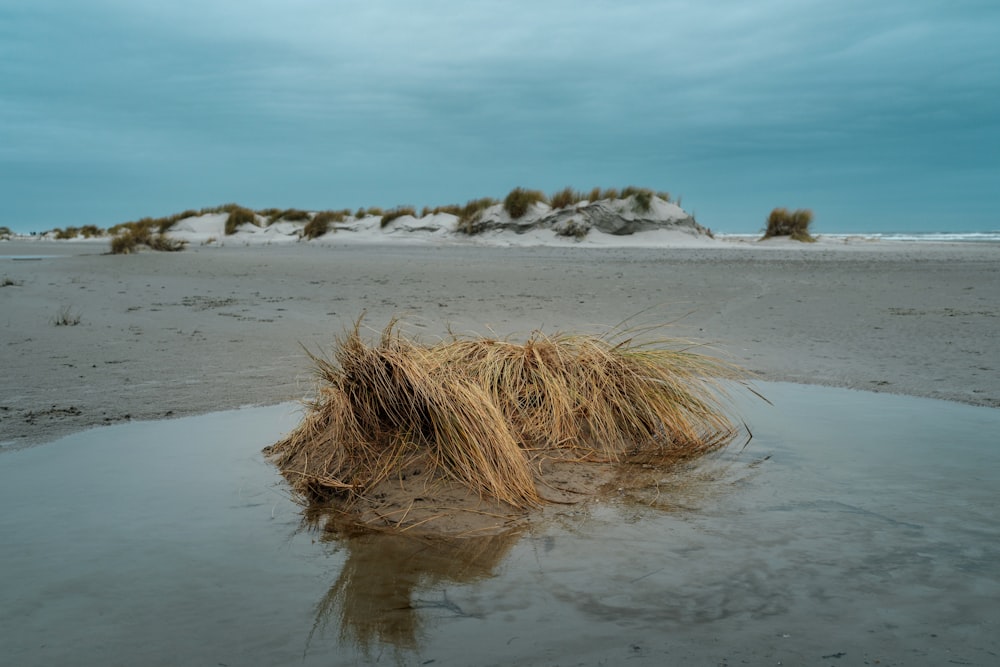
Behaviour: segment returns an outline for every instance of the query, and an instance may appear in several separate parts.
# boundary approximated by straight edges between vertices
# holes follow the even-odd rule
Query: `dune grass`
[[[536,190],[532,190],[516,187],[505,198],[503,204],[504,209],[512,219],[518,219],[522,217],[526,214],[533,204],[546,202],[546,197],[543,192]]]
[[[249,209],[241,207],[236,207],[230,210],[224,225],[224,233],[228,236],[236,233],[237,229],[244,224],[257,224],[257,220],[255,212]]]
[[[586,198],[584,194],[577,191],[568,186],[550,195],[548,199],[550,206],[554,209],[558,209],[567,208],[576,204],[582,201]]]
[[[333,223],[343,222],[350,213],[350,211],[322,211],[317,213],[306,223],[302,233],[304,238],[311,239],[317,238],[329,232]]]
[[[457,214],[459,218],[456,229],[458,232],[471,235],[484,231],[481,222],[483,214],[487,209],[500,203],[498,200],[488,197],[470,200],[462,207],[458,210]]]
[[[743,379],[743,371],[717,359],[692,352],[689,345],[664,339],[640,344],[626,334],[602,336],[533,334],[522,344],[494,338],[453,338],[428,346],[403,336],[394,321],[387,326],[376,343],[363,341],[359,323],[338,340],[332,358],[311,356],[319,380],[318,393],[298,428],[265,451],[302,497],[311,502],[364,497],[374,486],[416,463],[481,495],[523,510],[543,504],[534,473],[544,460],[566,460],[671,464],[722,448],[738,431],[724,410],[720,381]]]
[[[410,206],[397,206],[397,207],[384,212],[380,223],[380,227],[383,228],[387,227],[390,223],[399,218],[408,215],[416,218],[416,211],[414,207]]]
[[[813,211],[806,209],[799,209],[791,212],[784,208],[774,208],[769,215],[763,239],[781,236],[788,236],[793,240],[804,242],[814,242],[815,238],[809,233],[809,228],[813,219]]]

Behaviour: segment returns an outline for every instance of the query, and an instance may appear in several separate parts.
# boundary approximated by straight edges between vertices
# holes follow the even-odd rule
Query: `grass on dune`
[[[788,236],[793,240],[804,242],[814,242],[815,238],[810,233],[809,228],[813,219],[813,211],[806,209],[799,209],[791,212],[784,208],[777,208],[772,210],[769,215],[763,239],[779,236]]]
[[[474,492],[524,510],[544,503],[537,487],[535,472],[544,459],[669,464],[700,456],[724,446],[738,431],[725,412],[720,381],[742,379],[743,371],[717,359],[692,352],[676,341],[662,340],[643,345],[625,336],[533,335],[522,344],[494,338],[454,338],[427,346],[403,336],[395,322],[388,324],[377,343],[363,341],[359,324],[338,340],[332,358],[313,357],[320,387],[300,426],[266,451],[298,493],[311,502],[364,497],[371,488],[417,462],[431,469],[437,476],[457,481]]]

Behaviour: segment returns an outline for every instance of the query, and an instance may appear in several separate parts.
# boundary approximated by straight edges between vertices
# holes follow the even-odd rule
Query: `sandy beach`
[[[224,247],[194,245],[184,252],[106,256],[104,242],[20,241],[0,244],[0,424],[2,501],[0,561],[11,582],[0,593],[0,620],[16,664],[341,664],[371,664],[392,652],[398,664],[680,664],[994,664],[996,647],[997,522],[992,510],[997,480],[996,429],[999,403],[1000,245],[823,241],[809,245],[724,241],[679,247],[490,246],[440,243],[298,243],[241,245],[228,240]],[[600,503],[551,505],[525,525],[486,539],[423,542],[409,534],[352,536],[307,529],[285,481],[259,453],[299,421],[293,401],[311,396],[313,383],[305,348],[322,353],[363,312],[374,333],[397,315],[410,333],[432,340],[451,331],[520,336],[534,329],[597,332],[631,317],[632,325],[672,322],[666,333],[712,344],[711,350],[759,374],[770,403],[742,394],[733,406],[754,430],[752,445],[726,449],[719,465],[656,480],[653,498],[619,488]],[[898,393],[879,396],[829,387]]]
[[[320,353],[363,312],[367,324],[378,330],[392,317],[401,317],[410,332],[431,339],[451,331],[519,336],[538,328],[548,331],[601,331],[631,317],[634,323],[673,322],[667,334],[712,344],[712,351],[755,371],[761,378],[937,398],[1000,407],[1000,337],[997,325],[1000,308],[1000,247],[994,244],[838,243],[720,243],[704,247],[493,247],[428,244],[313,244],[194,246],[182,252],[106,256],[106,242],[11,241],[0,245],[0,366],[0,441],[15,447],[42,442],[86,427],[132,420],[149,420],[300,399],[310,394],[312,381],[303,347]],[[61,313],[79,324],[56,326]]]

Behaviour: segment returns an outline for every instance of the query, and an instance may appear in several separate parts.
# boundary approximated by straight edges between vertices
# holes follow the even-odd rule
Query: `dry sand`
[[[308,397],[313,383],[301,345],[321,352],[364,311],[371,326],[380,329],[390,317],[402,315],[410,332],[429,339],[452,330],[504,335],[543,330],[599,331],[637,314],[636,322],[675,321],[670,334],[712,342],[717,352],[757,372],[762,378],[909,394],[1000,407],[1000,246],[992,244],[822,243],[816,245],[727,243],[708,248],[483,247],[467,245],[316,245],[193,247],[182,253],[105,256],[106,243],[15,241],[0,244],[0,443],[15,447],[46,441],[79,429],[126,420],[155,419]],[[61,309],[80,317],[77,326],[55,326]]]

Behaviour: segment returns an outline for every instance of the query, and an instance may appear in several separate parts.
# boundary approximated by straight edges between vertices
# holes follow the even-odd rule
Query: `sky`
[[[703,224],[718,232],[756,233],[773,207],[811,208],[817,232],[1000,231],[1000,2],[993,0],[704,0],[698,2],[611,0],[357,0],[0,0],[0,225],[22,232],[88,224],[101,226],[231,202],[255,208],[353,209],[361,206],[442,205],[487,196],[501,198],[516,185],[539,189],[641,186],[672,193]]]

